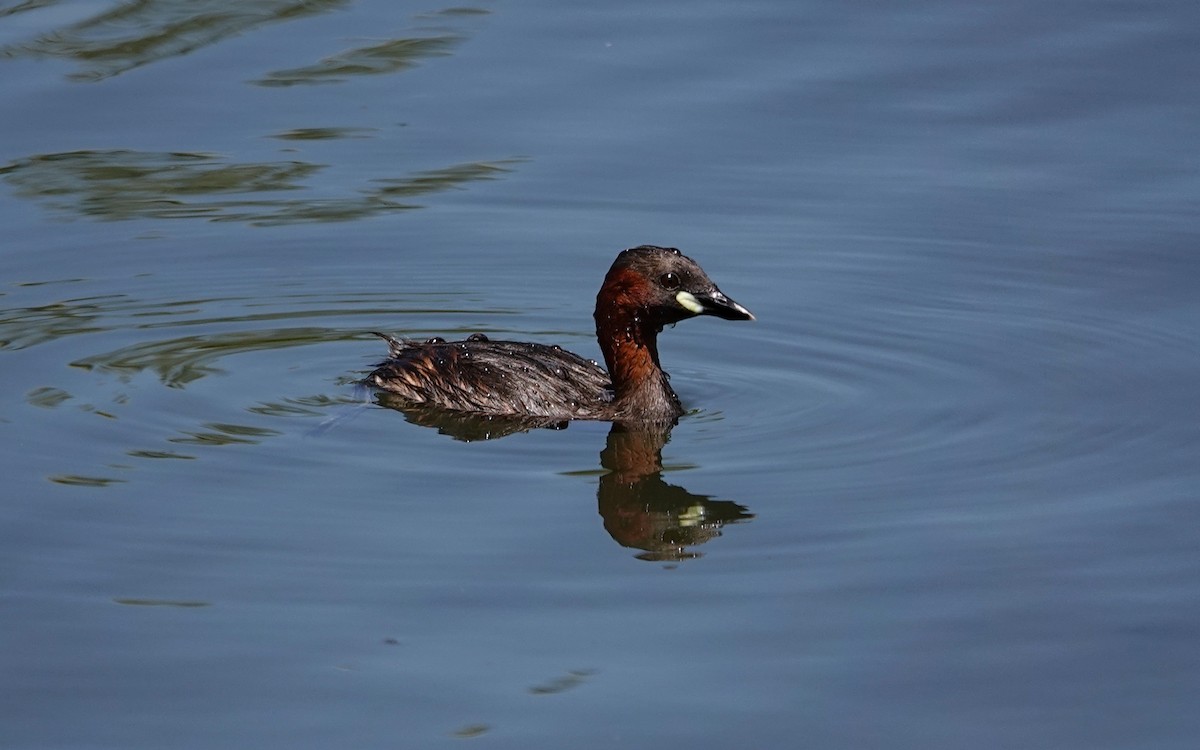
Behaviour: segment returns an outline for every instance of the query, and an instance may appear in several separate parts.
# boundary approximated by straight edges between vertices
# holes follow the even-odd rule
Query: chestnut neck
[[[667,421],[676,419],[683,411],[677,396],[668,384],[668,377],[661,367],[657,347],[657,335],[663,328],[638,293],[639,285],[646,283],[637,273],[626,272],[609,275],[597,298],[595,316],[597,337],[614,389],[614,417],[648,421]]]

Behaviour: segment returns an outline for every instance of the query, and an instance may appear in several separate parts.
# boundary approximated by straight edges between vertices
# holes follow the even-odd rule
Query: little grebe
[[[481,333],[453,343],[437,337],[421,343],[376,333],[389,343],[389,357],[363,381],[413,404],[482,415],[542,417],[555,420],[585,419],[624,422],[673,422],[684,412],[659,363],[656,339],[663,326],[699,315],[712,315],[729,320],[754,320],[754,316],[744,307],[725,296],[694,261],[676,249],[645,245],[622,251],[612,265],[597,296],[594,316],[598,340],[608,372],[595,363],[555,346],[532,343],[490,340]]]

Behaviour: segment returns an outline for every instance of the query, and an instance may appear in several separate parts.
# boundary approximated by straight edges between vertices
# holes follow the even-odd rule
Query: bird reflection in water
[[[665,561],[699,557],[700,553],[688,549],[720,536],[722,525],[750,520],[754,516],[741,504],[691,493],[684,488],[664,481],[661,451],[669,436],[669,430],[647,426],[627,426],[617,423],[609,431],[606,448],[601,452],[601,465],[608,471],[600,477],[598,492],[599,511],[607,531],[621,546],[643,550],[637,557],[644,560]]]
[[[599,461],[605,472],[600,476],[597,494],[598,508],[607,532],[621,546],[641,551],[635,556],[642,560],[672,562],[702,556],[694,548],[719,536],[724,525],[748,521],[755,516],[742,504],[698,494],[663,480],[662,449],[670,437],[670,426],[613,423]],[[429,408],[414,407],[405,400],[384,392],[377,392],[374,397],[380,405],[402,412],[409,422],[435,429],[458,440],[469,441],[493,439],[538,428],[565,429],[569,422],[529,416],[486,416]]]

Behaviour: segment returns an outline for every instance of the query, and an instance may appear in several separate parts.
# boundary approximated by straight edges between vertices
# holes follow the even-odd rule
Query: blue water
[[[5,2],[0,4],[0,469],[0,744],[11,748],[428,747],[465,742],[487,747],[1192,748],[1200,726],[1200,583],[1199,229],[1200,15],[1191,3],[611,3],[593,7],[534,2],[400,8],[384,1]],[[662,334],[662,359],[689,411],[665,442],[627,445],[597,422],[466,442],[363,399],[352,382],[385,354],[372,329],[416,337],[480,332],[559,344],[595,358],[590,305],[617,251],[646,242],[680,246],[758,321],[690,320]],[[646,460],[638,472],[613,460],[615,444]]]

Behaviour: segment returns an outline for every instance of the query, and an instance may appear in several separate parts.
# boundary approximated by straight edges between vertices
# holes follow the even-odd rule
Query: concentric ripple
[[[1160,312],[1102,311],[1093,306],[1064,304],[1064,297],[1081,294],[1078,279],[1027,276],[1020,268],[994,268],[994,261],[978,259],[943,288],[906,298],[890,273],[918,274],[920,268],[896,269],[894,259],[872,257],[873,269],[857,259],[832,268],[846,279],[845,287],[818,290],[840,302],[801,301],[798,310],[760,313],[760,324],[739,331],[739,350],[724,353],[719,387],[703,369],[675,374],[721,393],[705,393],[705,402],[737,401],[738,418],[706,429],[723,442],[764,446],[764,451],[746,459],[757,472],[804,476],[818,485],[880,489],[907,481],[941,488],[1045,482],[1051,477],[1084,476],[1092,480],[1151,469],[1163,445],[1195,446],[1200,440],[1200,427],[1188,435],[1167,435],[1164,430],[1179,430],[1179,420],[1149,409],[1140,393],[1165,387],[1179,391],[1179,409],[1198,411],[1188,394],[1188,371],[1195,367],[1194,322],[1181,315],[1177,326],[1165,327]],[[1163,364],[1174,362],[1178,378],[1163,381]],[[789,319],[796,314],[803,320],[799,337]],[[936,253],[914,258],[932,265]],[[786,455],[770,446],[790,446]],[[1138,362],[1155,363],[1143,371]]]

